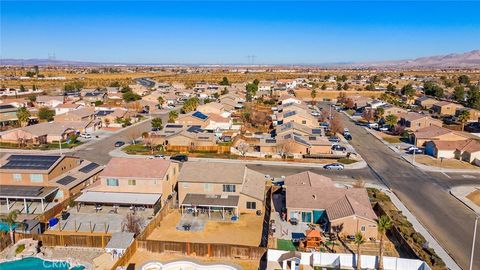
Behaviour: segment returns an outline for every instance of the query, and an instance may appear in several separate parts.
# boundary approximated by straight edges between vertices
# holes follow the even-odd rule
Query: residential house
[[[53,96],[43,95],[41,96],[37,96],[35,102],[38,106],[43,107],[54,108],[61,104],[63,104],[64,100],[64,96]]]
[[[210,123],[210,121],[209,116],[199,111],[195,111],[188,113],[179,115],[175,122],[175,123],[183,125],[192,125],[199,126],[203,128],[207,127]]]
[[[469,113],[469,117],[467,122],[478,122],[480,119],[480,110],[478,110],[470,108],[464,107],[459,107],[461,108],[457,108],[456,111],[455,115],[458,117],[461,113],[463,111],[468,111]]]
[[[150,208],[160,208],[163,202],[174,194],[176,189],[179,172],[179,164],[170,160],[141,158],[122,158],[114,157],[109,162],[99,176],[97,183],[84,191],[75,201],[79,203],[89,204],[115,205],[128,207],[133,206],[142,206]]]
[[[83,108],[69,111],[65,113],[58,115],[54,115],[54,120],[58,122],[81,121],[90,121],[95,119],[95,109],[92,107],[85,107],[87,108]]]
[[[265,194],[265,175],[247,168],[245,164],[233,163],[219,163],[218,162],[192,162],[184,163],[178,179],[178,195],[180,206],[183,210],[189,209],[196,211],[201,209],[205,211],[211,216],[219,213],[222,218],[226,219],[226,212],[237,218],[241,218],[241,214],[246,213],[251,213],[264,212]]]
[[[105,92],[97,91],[91,91],[93,92],[88,92],[83,96],[83,100],[89,103],[104,102],[107,95]]]
[[[72,122],[64,123],[50,122],[46,122],[19,128],[13,129],[5,131],[0,134],[0,141],[7,143],[34,144],[34,145],[50,143],[61,141],[66,141],[70,135],[76,133],[77,128],[82,128],[77,125],[83,122]]]
[[[399,124],[405,128],[407,130],[414,131],[414,132],[420,129],[431,126],[436,126],[440,127],[444,124],[441,120],[437,119],[435,119],[427,115],[414,112],[408,112],[399,115],[400,119]]]
[[[398,117],[399,116],[402,114],[407,113],[407,110],[404,109],[400,107],[395,106],[388,104],[378,107],[384,109],[384,117],[388,115],[394,115]]]
[[[457,104],[445,101],[441,101],[434,104],[433,105],[431,109],[436,113],[440,115],[449,115],[451,116],[456,114],[457,109],[462,107],[464,107],[459,104]]]
[[[439,140],[435,141],[430,141],[426,142],[425,147],[425,153],[434,157],[438,158],[457,159],[480,166],[480,143],[477,139],[470,138],[470,139],[450,141]]]
[[[414,104],[421,107],[425,109],[430,109],[436,103],[438,103],[438,100],[425,96],[423,96],[416,99]]]
[[[71,103],[64,103],[57,105],[55,108],[55,115],[57,116],[65,113],[83,108],[83,106],[79,104]]]
[[[468,136],[459,132],[455,131],[445,128],[437,126],[431,125],[433,126],[429,126],[416,130],[411,136],[411,141],[415,143],[416,146],[423,146],[426,142],[431,141],[456,141],[465,140],[469,138]]]
[[[319,224],[326,231],[338,232],[342,236],[352,236],[359,232],[361,232],[365,238],[377,238],[377,226],[376,221],[377,217],[372,208],[366,188],[351,188],[337,187],[330,178],[308,171],[288,176],[285,180],[287,220],[295,220],[302,223],[310,223]]]
[[[202,150],[212,150],[217,144],[217,139],[214,133],[210,133],[198,126],[191,126],[176,124],[168,124],[160,131],[150,132],[149,137],[154,145],[161,145],[168,150],[187,151],[199,149]]]
[[[225,109],[223,104],[215,102],[209,102],[209,103],[202,105],[201,105],[197,107],[197,111],[207,115],[212,114],[223,115],[221,114],[225,113]]]
[[[0,199],[5,200],[7,212],[13,209],[19,210],[23,213],[30,214],[40,214],[56,205],[58,203],[76,194],[86,187],[95,182],[96,176],[104,168],[97,164],[71,156],[59,155],[24,155],[10,154],[3,157],[0,161]],[[5,212],[2,208],[0,212]]]
[[[317,155],[332,154],[332,144],[327,137],[317,136],[301,136],[293,132],[287,134],[276,137],[277,151],[282,152],[287,156],[291,155],[298,158],[302,157],[304,155]]]
[[[11,122],[18,121],[17,113],[18,109],[18,108],[10,104],[0,104],[0,126],[8,125]]]
[[[218,132],[228,130],[232,128],[233,122],[228,112],[226,115],[228,115],[225,117],[222,115],[214,113],[211,113],[207,116],[209,116],[210,122],[205,128],[206,130],[210,130]]]
[[[318,120],[313,116],[309,114],[309,113],[302,110],[292,110],[294,111],[290,111],[283,113],[277,114],[277,123],[280,124],[291,122],[294,122],[300,124],[305,125],[312,128],[314,127],[318,127]]]

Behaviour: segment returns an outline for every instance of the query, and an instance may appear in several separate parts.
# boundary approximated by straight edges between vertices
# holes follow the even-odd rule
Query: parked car
[[[336,136],[332,136],[327,139],[331,142],[340,142],[340,138]]]
[[[417,154],[421,154],[424,152],[422,150],[417,148],[418,149],[413,149],[407,152],[410,154],[415,154],[413,153]]]
[[[160,158],[164,159],[166,157],[164,155],[158,154],[153,156],[155,157],[153,158]]]
[[[379,127],[378,123],[368,123],[368,127],[372,129],[377,129]]]
[[[344,132],[344,134],[343,135],[346,140],[352,140],[352,137],[350,133],[348,132]]]
[[[88,139],[92,138],[91,134],[86,133],[82,133],[81,135],[80,133],[80,137],[87,139]]]
[[[120,147],[126,144],[124,143],[126,142],[120,141],[116,141],[118,142],[115,142],[114,146],[116,147]]]
[[[180,162],[184,162],[188,161],[188,156],[186,155],[178,155],[170,157],[171,160],[179,161]]]
[[[415,146],[411,146],[405,149],[408,153],[409,152],[413,150],[418,150],[419,148]]]
[[[348,128],[344,128],[344,133],[347,132],[349,132],[349,129]]]
[[[385,126],[383,126],[381,127],[377,130],[382,131],[384,132],[389,130],[389,127]]]
[[[344,165],[339,163],[331,163],[333,164],[328,164],[323,167],[324,169],[331,170],[342,170],[344,169]]]
[[[321,121],[320,126],[324,127],[328,127],[329,125],[329,123],[327,122],[322,122]]]
[[[332,148],[331,149],[335,151],[346,151],[346,147],[339,145],[332,145]]]

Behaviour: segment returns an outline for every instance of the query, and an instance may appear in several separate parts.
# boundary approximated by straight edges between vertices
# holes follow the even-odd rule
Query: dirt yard
[[[144,263],[148,261],[156,261],[165,262],[177,260],[183,260],[185,259],[197,261],[203,263],[212,263],[227,264],[237,266],[239,266],[245,270],[254,270],[258,269],[259,265],[259,261],[251,260],[229,259],[214,258],[191,256],[192,255],[186,256],[177,254],[169,253],[154,253],[142,250],[138,250],[134,255],[129,262],[129,264],[134,264],[136,269],[138,269]]]
[[[477,205],[480,206],[480,189],[476,189],[476,190],[472,192],[468,195],[467,194],[467,198],[473,202]]]
[[[468,169],[479,170],[480,172],[480,167],[459,160],[453,159],[443,159],[443,162],[441,159],[437,159],[430,156],[424,155],[416,155],[415,160],[415,161],[424,165],[437,167],[441,168],[456,169]]]
[[[194,232],[190,231],[180,231],[175,228],[180,220],[181,214],[178,212],[173,212],[163,219],[159,227],[154,230],[148,239],[168,241],[174,240],[180,242],[214,243],[223,243],[252,246],[258,246],[260,245],[263,223],[263,216],[257,216],[254,214],[242,214],[237,222],[223,221],[207,221],[207,222],[203,231]]]
[[[317,92],[316,101],[320,101],[324,99],[324,98],[329,99],[336,99],[339,95],[340,93],[344,93],[348,96],[354,96],[358,95],[360,96],[373,97],[371,96],[377,97],[384,93],[383,91],[348,91],[326,90],[317,90]],[[312,90],[303,88],[295,91],[295,96],[300,99],[303,100],[310,101],[311,99],[311,91]]]

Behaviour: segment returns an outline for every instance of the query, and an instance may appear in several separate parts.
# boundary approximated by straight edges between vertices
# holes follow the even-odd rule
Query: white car
[[[84,134],[80,134],[80,137],[87,139],[88,139],[92,138],[91,134],[85,133]]]
[[[331,163],[333,164],[328,164],[323,167],[324,169],[331,170],[342,170],[344,169],[344,165],[343,164],[335,163]]]
[[[378,123],[369,123],[368,126],[370,128],[378,128],[379,127]]]
[[[387,127],[381,127],[380,126],[379,131],[383,131],[384,132],[389,130],[389,128]]]
[[[349,129],[348,128],[344,128],[344,133],[347,132],[349,132]]]
[[[416,150],[414,151],[419,150],[419,148],[415,146],[411,146],[405,149],[407,150],[405,151],[409,152],[414,150]]]

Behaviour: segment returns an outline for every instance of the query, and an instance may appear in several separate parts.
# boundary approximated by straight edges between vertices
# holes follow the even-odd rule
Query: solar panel
[[[83,173],[87,173],[98,167],[99,167],[99,165],[95,163],[91,163],[86,166],[78,170]]]
[[[311,136],[307,138],[309,138],[309,140],[313,141],[311,140],[316,140],[316,137]]]
[[[0,190],[0,194],[3,196],[31,196],[29,197],[37,196],[42,193],[43,187],[39,186],[12,186],[2,185]]]
[[[164,127],[166,128],[181,128],[184,126],[182,125],[175,125],[169,124]]]
[[[265,139],[266,143],[276,143],[276,140],[274,139],[266,139],[266,141]]]
[[[8,159],[7,163],[0,168],[5,169],[21,169],[42,170],[46,170],[50,168],[61,156],[55,156],[33,155],[11,155]]]
[[[298,142],[303,144],[308,145],[308,143],[304,140],[299,137],[295,136],[294,135],[294,140]]]
[[[195,112],[191,115],[200,119],[204,120],[208,118],[208,116],[198,111]]]
[[[291,138],[291,134],[288,134],[284,136],[284,139],[290,139]]]
[[[67,185],[72,182],[76,180],[78,178],[76,178],[72,176],[66,176],[60,179],[61,180],[56,181],[57,183],[63,185]]]
[[[312,134],[321,134],[321,129],[312,129]]]
[[[292,111],[288,112],[284,114],[284,118],[286,118],[292,116],[296,114],[296,111]]]
[[[193,133],[198,133],[203,131],[200,126],[192,126],[188,128],[187,131]]]

